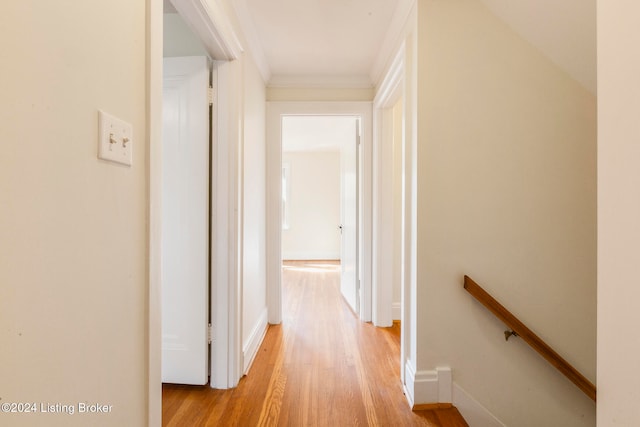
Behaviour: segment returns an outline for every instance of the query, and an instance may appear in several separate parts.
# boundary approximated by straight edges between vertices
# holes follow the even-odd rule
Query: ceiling
[[[390,56],[413,3],[413,0],[232,0],[253,50],[258,51],[259,63],[270,86],[285,86],[289,85],[371,87],[379,80],[385,58]],[[595,0],[480,0],[497,16],[594,94],[596,83]]]
[[[293,86],[372,87],[381,76],[385,59],[391,56],[415,0],[231,0],[264,78],[270,86]],[[596,94],[596,0],[478,0],[522,37],[537,48],[591,92]],[[286,117],[283,132],[283,151],[336,150],[343,143],[352,138],[353,119],[341,117]],[[176,13],[169,0],[164,0],[165,12]]]
[[[412,0],[232,0],[254,52],[257,46],[264,53],[271,86],[304,85],[308,86],[321,85],[356,87],[373,87],[372,81],[378,76],[372,76],[383,46],[390,33],[399,32],[411,8]]]

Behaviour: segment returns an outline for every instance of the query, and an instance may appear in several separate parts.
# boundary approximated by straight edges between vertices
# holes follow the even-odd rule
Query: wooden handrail
[[[545,359],[562,373],[588,396],[596,402],[596,386],[585,377],[525,325],[473,280],[465,275],[464,278],[464,288],[491,312],[508,326],[512,330],[505,332],[506,338],[510,335],[515,335],[521,338],[526,342]]]

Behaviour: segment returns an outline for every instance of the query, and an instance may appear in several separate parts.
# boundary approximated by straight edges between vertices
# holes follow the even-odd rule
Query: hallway
[[[230,425],[251,426],[350,426],[354,425],[387,426],[466,426],[455,410],[411,412],[402,390],[399,371],[400,331],[397,324],[391,328],[375,328],[371,324],[359,322],[342,299],[339,289],[340,266],[335,262],[286,262],[283,268],[283,324],[270,327],[248,375],[241,380],[237,388],[229,390],[214,390],[206,386],[201,387],[170,385],[163,385],[163,426],[226,426]]]

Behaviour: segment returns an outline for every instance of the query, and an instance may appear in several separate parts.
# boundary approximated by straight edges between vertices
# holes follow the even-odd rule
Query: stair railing
[[[596,401],[596,386],[585,377],[540,338],[473,280],[465,275],[464,278],[464,288],[499,319],[506,324],[509,330],[505,331],[505,337],[507,340],[512,336],[520,337],[552,365],[555,367],[587,395],[594,401]]]

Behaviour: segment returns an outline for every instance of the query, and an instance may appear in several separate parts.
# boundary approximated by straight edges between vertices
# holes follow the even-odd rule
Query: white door
[[[360,132],[358,119],[354,119],[354,138],[352,142],[341,147],[341,216],[342,220],[341,229],[341,291],[345,299],[355,312],[359,314],[359,305],[358,260],[358,185],[358,149]]]
[[[206,57],[164,58],[162,176],[162,340],[162,381],[168,383],[193,384],[204,385],[208,380],[208,361],[209,229],[209,110],[208,102],[209,68]]]

